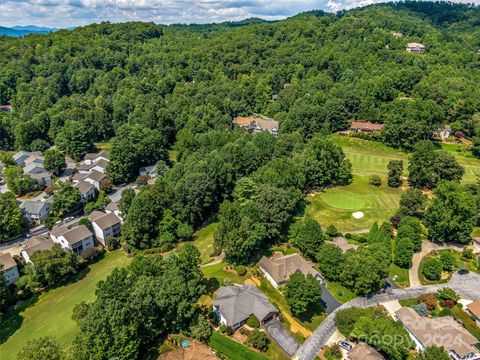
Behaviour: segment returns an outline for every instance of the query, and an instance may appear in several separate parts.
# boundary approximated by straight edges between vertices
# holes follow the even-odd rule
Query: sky
[[[206,23],[241,20],[246,18],[257,17],[269,20],[278,20],[294,15],[300,12],[316,9],[328,11],[335,11],[357,7],[384,1],[386,0],[0,0],[0,26],[32,25],[64,28],[78,26],[105,21],[117,22],[132,21],[151,21],[162,24],[183,23]],[[480,4],[480,0],[457,0],[459,1]]]

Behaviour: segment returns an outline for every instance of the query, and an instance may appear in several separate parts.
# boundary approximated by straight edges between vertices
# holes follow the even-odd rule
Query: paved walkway
[[[386,302],[416,297],[427,292],[435,292],[444,287],[449,287],[459,293],[462,298],[469,299],[476,299],[480,298],[480,274],[470,272],[469,274],[463,275],[454,274],[451,280],[446,284],[394,289],[391,289],[370,297],[358,297],[344,304],[327,316],[320,326],[318,326],[312,334],[298,350],[293,358],[300,360],[312,360],[326,343],[336,330],[335,320],[335,313],[340,310],[352,307],[359,307],[364,308]]]

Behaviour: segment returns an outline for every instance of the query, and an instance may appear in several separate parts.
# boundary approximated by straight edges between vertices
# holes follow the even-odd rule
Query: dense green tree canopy
[[[4,193],[0,193],[0,242],[22,233],[25,228],[25,222],[22,213],[16,200],[15,195],[11,192]]]

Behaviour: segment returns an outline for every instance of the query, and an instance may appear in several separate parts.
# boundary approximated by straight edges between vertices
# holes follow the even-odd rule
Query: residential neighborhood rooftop
[[[370,346],[364,343],[360,343],[353,347],[354,348],[348,352],[348,358],[351,360],[382,360],[386,359],[383,356]]]
[[[116,224],[120,224],[121,222],[120,220],[113,212],[105,214],[105,213],[98,211],[94,211],[89,215],[89,219],[92,223],[93,222],[103,230],[107,229]]]
[[[248,285],[236,285],[219,288],[216,293],[216,299],[212,301],[213,306],[218,306],[223,317],[231,324],[236,324],[244,320],[253,314],[260,320],[264,319],[269,313],[278,311],[269,301],[267,297],[254,285],[246,284]]]
[[[302,258],[298,253],[288,255],[271,259],[266,257],[262,257],[259,263],[260,267],[264,269],[274,280],[278,285],[288,280],[291,275],[297,272],[307,275],[318,276],[319,274],[313,267],[311,263]]]
[[[97,182],[99,182],[105,178],[105,174],[102,173],[96,170],[94,170],[88,174],[85,178],[88,178],[93,180]]]
[[[430,346],[435,345],[444,347],[446,351],[453,351],[462,358],[471,353],[476,353],[477,351],[473,346],[480,342],[464,328],[464,327],[449,316],[434,318],[421,317],[413,308],[403,307],[395,313],[397,317],[423,346]]]
[[[102,157],[106,159],[109,159],[109,153],[105,150],[103,150],[97,153],[87,153],[85,156],[85,160],[93,160],[97,158]]]
[[[374,131],[379,131],[383,129],[384,125],[385,124],[379,124],[373,123],[369,121],[366,122],[354,121],[351,124],[350,129],[355,130]]]
[[[16,266],[16,263],[14,259],[10,253],[5,253],[7,254],[0,255],[0,265],[4,266],[3,267],[2,270],[6,270]]]
[[[51,239],[47,239],[43,237],[39,236],[34,236],[36,237],[33,237],[27,241],[27,245],[23,251],[24,251],[30,256],[34,253],[38,251],[49,250],[51,250],[55,244]],[[34,241],[29,241],[32,240]]]
[[[77,188],[81,193],[86,193],[92,189],[93,187],[94,189],[94,185],[88,182],[84,181],[79,181],[79,182],[73,185],[73,187]]]
[[[43,207],[48,205],[48,204],[52,202],[53,198],[48,199],[44,201],[38,200],[27,200],[22,203],[21,202],[20,208],[25,210],[27,213],[34,214],[39,213]]]
[[[480,300],[477,300],[471,303],[466,306],[469,311],[479,318],[480,318]]]

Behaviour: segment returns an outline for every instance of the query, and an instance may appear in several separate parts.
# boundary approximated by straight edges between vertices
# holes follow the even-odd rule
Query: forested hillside
[[[480,8],[463,5],[406,2],[399,4],[380,5],[333,14],[319,12],[305,13],[277,23],[263,23],[253,20],[240,24],[201,26],[164,26],[147,23],[102,24],[46,35],[34,35],[21,39],[1,38],[0,43],[0,104],[11,100],[15,111],[2,118],[0,147],[8,149],[29,149],[36,138],[53,144],[67,127],[75,133],[86,132],[88,140],[105,141],[119,133],[122,126],[138,126],[162,134],[166,147],[178,140],[181,146],[187,146],[195,135],[230,125],[232,117],[238,114],[262,113],[280,120],[283,133],[301,130],[306,137],[320,131],[334,131],[345,128],[349,119],[369,120],[386,123],[385,142],[391,145],[411,147],[418,139],[428,137],[443,123],[455,122],[469,136],[475,135],[475,124],[472,117],[480,107],[480,26]],[[411,54],[405,51],[406,42],[423,42],[427,49],[425,55]],[[401,32],[406,36],[396,39],[391,32]],[[278,101],[270,102],[271,94],[279,94]]]

